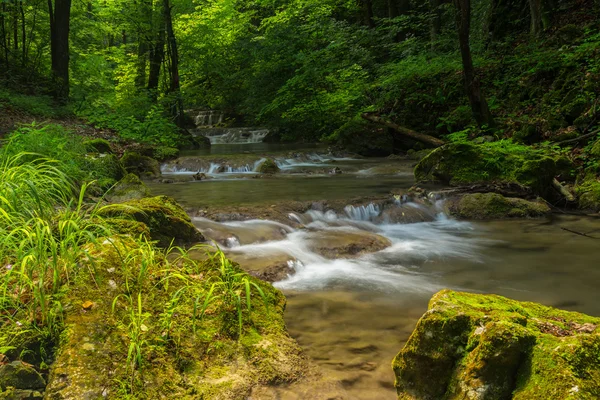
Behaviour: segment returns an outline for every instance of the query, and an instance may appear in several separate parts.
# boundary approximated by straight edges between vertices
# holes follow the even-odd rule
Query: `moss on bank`
[[[592,173],[588,173],[583,180],[583,182],[576,187],[576,192],[579,198],[579,202],[580,208],[592,210],[597,212],[600,211],[600,179],[593,174]]]
[[[296,381],[310,371],[309,365],[296,342],[287,335],[283,319],[285,297],[269,284],[247,277],[262,290],[264,300],[254,289],[251,298],[251,308],[243,307],[243,332],[239,334],[236,307],[225,297],[217,297],[201,319],[197,306],[202,304],[212,285],[222,277],[219,262],[210,259],[202,263],[192,262],[173,254],[167,259],[166,254],[138,246],[128,239],[110,238],[100,245],[90,247],[90,259],[94,259],[96,275],[83,275],[67,295],[71,306],[66,318],[66,328],[50,377],[46,395],[48,399],[86,398],[131,399],[178,398],[245,399],[255,387]],[[133,365],[127,354],[132,343],[138,344],[141,356]],[[243,274],[236,266],[231,265],[232,273]],[[217,290],[215,294],[226,296]]]
[[[508,141],[477,144],[466,142],[450,143],[435,150],[421,160],[415,168],[415,177],[418,182],[441,182],[447,184],[456,185],[487,182],[514,182],[531,187],[536,194],[545,197],[550,195],[552,190],[551,183],[555,177],[561,175],[568,177],[570,172],[571,164],[568,160],[561,156],[548,151],[539,150],[526,146],[514,144]]]
[[[600,375],[600,359],[597,355],[600,348],[600,336],[596,328],[600,323],[600,319],[573,312],[564,311],[534,303],[520,302],[499,296],[465,293],[443,290],[431,298],[428,311],[423,315],[405,346],[393,361],[398,399],[540,399],[594,399],[600,396],[597,380]]]

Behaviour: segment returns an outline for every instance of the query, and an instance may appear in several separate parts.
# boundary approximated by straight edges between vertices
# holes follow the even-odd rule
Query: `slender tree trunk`
[[[0,27],[2,38],[1,44],[3,49],[4,57],[4,62],[8,68],[9,62],[9,50],[8,52],[9,47],[7,43],[6,19],[5,17],[6,13],[6,3],[2,2],[2,12],[0,16]]]
[[[397,17],[399,14],[398,8],[397,5],[396,0],[388,0],[387,4],[388,6],[388,18],[392,19],[393,18]]]
[[[15,2],[12,6],[13,10],[13,47],[15,51],[14,58],[18,60],[18,6],[17,4],[15,0]]]
[[[52,13],[52,1],[48,0],[50,9],[51,42],[52,64],[52,73],[55,98],[64,101],[68,98],[69,92],[69,40],[71,0],[55,0],[55,7]]]
[[[152,4],[145,0],[142,0],[138,7],[141,18],[141,23],[138,32],[138,44],[136,78],[135,83],[136,87],[141,88],[145,87],[146,83],[146,72],[148,60],[148,53],[151,43],[149,43],[152,31],[151,27],[152,23]]]
[[[21,20],[21,28],[22,56],[22,64],[25,68],[27,61],[27,53],[26,32],[26,26],[25,15],[23,7],[23,1],[20,1],[19,4],[20,8]]]
[[[165,19],[167,40],[167,46],[170,62],[170,73],[169,71],[170,83],[168,93],[172,93],[176,95],[176,100],[171,110],[171,114],[175,117],[176,122],[178,126],[183,126],[184,122],[184,117],[183,102],[180,91],[180,79],[178,67],[179,63],[177,43],[173,28],[171,11],[170,0],[163,0],[164,4]]]
[[[372,0],[360,0],[360,6],[361,10],[362,22],[366,25],[371,28],[375,28],[375,24],[373,18],[373,13]]]
[[[155,34],[156,39],[150,50],[149,59],[148,89],[152,91],[157,91],[159,82],[161,65],[164,59],[165,35],[165,30],[164,11],[159,19],[158,28]]]
[[[475,72],[472,59],[469,42],[470,30],[471,8],[470,0],[453,0],[456,10],[456,22],[458,31],[459,41],[464,73],[464,82],[467,95],[470,103],[474,118],[480,126],[486,125],[492,128],[494,122],[487,103],[481,92],[480,82]]]
[[[531,19],[530,28],[530,32],[533,37],[539,37],[542,31],[543,26],[542,17],[542,0],[529,0],[529,4]]]
[[[430,11],[432,15],[430,26],[430,38],[432,42],[435,42],[441,32],[442,25],[441,16],[441,12],[440,8],[441,4],[441,0],[429,0],[430,7]]]

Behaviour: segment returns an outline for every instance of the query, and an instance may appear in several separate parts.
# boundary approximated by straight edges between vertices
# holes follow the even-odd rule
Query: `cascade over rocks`
[[[600,374],[600,361],[597,356],[600,346],[599,319],[579,313],[564,311],[534,303],[520,302],[499,296],[465,293],[443,290],[432,297],[427,311],[419,321],[407,343],[393,361],[398,398],[404,400],[429,400],[458,399],[475,400],[508,399],[591,399],[600,397],[600,390],[597,379]]]

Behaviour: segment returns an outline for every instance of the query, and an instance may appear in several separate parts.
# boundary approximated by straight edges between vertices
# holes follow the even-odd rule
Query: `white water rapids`
[[[286,278],[273,284],[284,290],[309,291],[322,290],[328,288],[356,290],[431,292],[439,289],[428,277],[419,272],[419,266],[425,263],[448,258],[460,258],[476,261],[480,242],[473,234],[474,227],[469,223],[450,219],[440,212],[431,221],[407,224],[391,223],[377,223],[382,213],[378,205],[371,204],[364,206],[346,206],[344,215],[338,215],[332,211],[324,212],[312,210],[304,214],[291,213],[288,218],[303,225],[300,230],[274,221],[259,220],[241,221],[220,223],[197,217],[194,222],[207,236],[212,238],[231,255],[239,255],[262,259],[268,264],[271,259],[287,259],[287,263],[294,271]],[[375,234],[384,237],[392,244],[388,248],[354,258],[344,256],[330,260],[317,251],[315,247],[339,246],[337,239],[349,236],[354,238],[363,236],[369,239]],[[396,207],[415,207],[414,203],[406,205]],[[434,207],[433,211],[440,211]]]

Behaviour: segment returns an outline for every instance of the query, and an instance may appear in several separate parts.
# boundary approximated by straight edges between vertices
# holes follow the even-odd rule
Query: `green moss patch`
[[[595,211],[600,211],[600,180],[593,174],[588,174],[585,178],[582,183],[578,185],[575,189],[579,199],[579,204],[580,208],[587,209]]]
[[[474,194],[467,194],[457,199],[450,201],[449,209],[452,214],[458,217],[468,219],[492,219],[515,218],[531,218],[540,217],[546,215],[551,211],[549,207],[543,200],[533,201],[529,201],[518,198],[508,198],[496,193],[476,193]]]
[[[600,395],[597,378],[600,374],[600,358],[597,351],[600,347],[600,335],[597,329],[600,319],[575,312],[564,311],[534,303],[520,302],[499,296],[465,293],[443,290],[431,298],[428,311],[423,315],[405,346],[393,361],[398,399],[540,399],[595,399]]]
[[[551,183],[554,177],[562,174],[568,176],[571,165],[569,161],[559,155],[506,141],[477,144],[467,142],[451,143],[441,147],[432,152],[420,161],[415,168],[415,176],[418,182],[441,182],[454,185],[489,182],[514,182],[531,187],[539,196],[547,196],[551,190]]]

